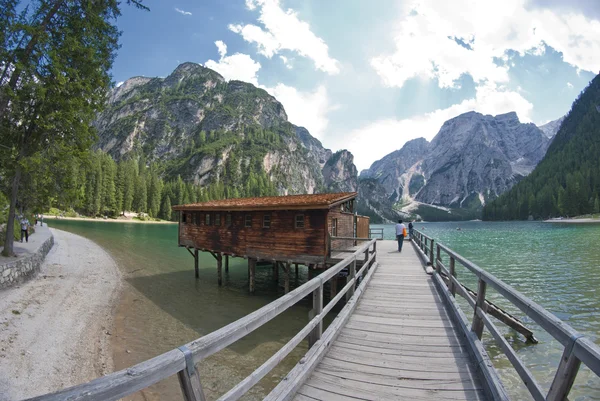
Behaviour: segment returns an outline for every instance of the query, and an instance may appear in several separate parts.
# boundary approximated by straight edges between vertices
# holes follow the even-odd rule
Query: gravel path
[[[37,277],[18,287],[0,291],[0,401],[18,400],[54,391],[90,380],[113,371],[112,356],[109,346],[112,329],[113,308],[118,300],[121,278],[116,263],[102,248],[88,239],[56,229],[52,229],[55,239],[55,245],[47,256],[41,271]]]

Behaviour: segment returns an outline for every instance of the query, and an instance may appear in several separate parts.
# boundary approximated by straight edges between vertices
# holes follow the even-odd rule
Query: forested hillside
[[[69,171],[69,176],[60,195],[53,201],[53,205],[65,210],[73,210],[86,215],[95,216],[100,215],[115,216],[125,211],[146,213],[151,217],[168,220],[172,218],[171,205],[199,202],[217,199],[250,196],[265,196],[277,194],[275,186],[264,172],[257,174],[250,170],[244,186],[236,187],[228,184],[228,180],[235,180],[231,166],[225,166],[225,175],[221,181],[203,186],[183,181],[180,176],[170,180],[163,180],[156,164],[147,165],[145,157],[133,155],[118,162],[114,161],[111,156],[100,151],[95,151],[82,163],[72,165]]]
[[[527,219],[531,216],[536,219],[543,219],[560,216],[572,216],[600,212],[600,76],[596,76],[573,104],[572,109],[566,117],[545,156],[531,174],[510,190],[484,207],[483,220],[502,220]]]

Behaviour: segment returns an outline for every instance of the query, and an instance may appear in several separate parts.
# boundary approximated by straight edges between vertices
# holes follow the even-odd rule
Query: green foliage
[[[73,159],[78,159],[90,146],[95,136],[91,123],[105,102],[106,93],[111,83],[109,72],[117,49],[119,32],[115,24],[120,12],[120,3],[112,0],[86,1],[45,1],[27,2],[0,0],[0,129],[4,146],[0,147],[0,176],[11,186],[2,188],[10,200],[9,220],[13,220],[18,203],[22,210],[47,208],[50,196],[56,196],[63,202],[71,202],[77,195],[73,182],[77,172],[73,170]],[[13,252],[12,239],[13,227],[9,224],[6,234],[7,241],[3,253],[10,256]],[[145,9],[139,0],[128,0],[128,3]]]
[[[574,216],[592,213],[598,209],[597,201],[600,194],[600,76],[597,76],[574,103],[571,110],[563,122],[546,155],[532,173],[509,191],[483,208],[483,220],[524,220],[529,218],[544,219],[560,216]]]
[[[411,178],[409,185],[409,193],[411,196],[417,193],[425,184],[425,179],[423,175],[419,174],[414,174]]]

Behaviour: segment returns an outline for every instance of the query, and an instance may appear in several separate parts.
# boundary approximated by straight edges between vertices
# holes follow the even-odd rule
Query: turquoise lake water
[[[106,249],[118,262],[126,283],[116,317],[115,359],[118,370],[171,349],[221,327],[261,307],[282,294],[281,284],[273,281],[271,267],[257,268],[257,291],[255,295],[248,294],[247,265],[244,260],[232,259],[222,287],[216,285],[216,263],[210,254],[201,254],[199,281],[194,279],[193,260],[184,248],[177,248],[177,225],[49,220],[49,225],[88,237]],[[454,222],[450,223],[417,223],[416,228],[446,245],[515,288],[599,344],[600,330],[600,225],[523,222],[492,223],[484,222]],[[256,332],[199,365],[209,399],[215,399],[255,369],[296,333],[307,321],[309,303],[301,303]],[[518,334],[506,329],[505,335],[544,388],[548,389],[563,349],[534,323],[497,294],[488,289],[488,295],[491,300],[518,316],[532,328],[541,343],[527,346]],[[528,399],[517,375],[489,337],[483,337],[486,347],[514,399]],[[600,380],[586,368],[582,368],[569,399],[600,400]],[[307,348],[304,343],[270,376],[264,379],[246,399],[260,399],[291,368]],[[146,391],[141,399],[170,399],[179,391],[176,380],[169,380]],[[476,289],[476,281],[467,270],[457,267],[458,276],[471,288]],[[307,280],[306,268],[301,267],[298,279],[291,282],[293,288]],[[393,239],[393,225],[375,226],[384,228],[386,239]],[[464,301],[462,307],[469,319],[472,314]]]

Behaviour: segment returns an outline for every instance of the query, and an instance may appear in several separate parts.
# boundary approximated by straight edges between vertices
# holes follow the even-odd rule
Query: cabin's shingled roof
[[[353,199],[357,196],[357,192],[346,192],[344,193],[310,194],[300,195],[276,196],[263,197],[243,198],[217,200],[205,202],[173,206],[172,209],[176,211],[202,211],[206,210],[217,211],[232,211],[236,210],[240,211],[261,210],[287,210],[310,209],[328,209],[334,205]]]

